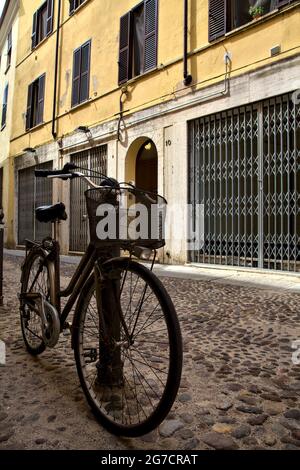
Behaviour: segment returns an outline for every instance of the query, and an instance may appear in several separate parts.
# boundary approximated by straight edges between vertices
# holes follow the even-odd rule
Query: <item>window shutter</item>
[[[130,52],[130,40],[131,18],[131,12],[130,12],[121,17],[120,22],[120,33],[119,56],[119,77],[118,81],[120,85],[121,84],[127,81],[129,77]]]
[[[80,84],[81,62],[81,48],[79,48],[74,52],[73,61],[73,65],[72,96],[72,107],[78,104],[79,104],[80,96]]]
[[[7,84],[4,91],[3,102],[2,113],[1,128],[3,128],[5,126],[6,122],[7,110],[8,92],[8,84]]]
[[[10,52],[12,48],[12,32],[10,29],[10,31],[7,38],[7,46],[8,52]]]
[[[37,114],[37,122],[35,123],[36,125],[42,123],[43,121],[44,106],[45,86],[45,74],[40,77],[39,76],[38,91],[38,95]]]
[[[145,29],[145,36],[144,59],[144,72],[152,69],[156,67],[157,63],[157,47],[158,25],[158,0],[144,0]]]
[[[224,36],[226,32],[227,12],[227,0],[209,0],[209,41],[212,41],[219,37]]]
[[[53,30],[53,26],[54,8],[54,0],[47,0],[47,25],[46,32],[47,36],[51,34]]]
[[[89,88],[90,66],[90,49],[91,43],[89,42],[87,43],[81,47],[81,61],[80,86],[79,101],[82,102],[87,100],[89,96]]]
[[[70,8],[69,13],[70,15],[75,11],[76,7],[76,0],[70,0]]]
[[[30,84],[28,88],[28,98],[27,103],[26,122],[26,131],[30,129],[31,128],[31,124],[32,106],[32,102],[33,88],[33,84]]]
[[[289,3],[292,3],[290,2],[294,0],[277,0],[277,4],[279,8],[280,7]]]
[[[32,37],[32,49],[34,49],[36,47],[37,43],[37,18],[38,12],[35,12],[33,16],[33,20]]]

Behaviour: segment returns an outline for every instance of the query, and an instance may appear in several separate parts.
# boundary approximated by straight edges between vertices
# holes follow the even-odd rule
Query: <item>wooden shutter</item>
[[[294,0],[277,0],[278,7],[280,7],[287,4],[292,2]]]
[[[12,48],[12,30],[10,30],[7,38],[7,49],[8,53],[11,52]]]
[[[121,17],[120,22],[120,33],[119,56],[119,77],[118,81],[120,85],[125,82],[129,79],[130,52],[130,41],[131,19],[131,12],[130,12]]]
[[[144,0],[145,34],[144,60],[144,72],[152,69],[156,67],[157,63],[157,47],[158,25],[158,0]]]
[[[37,120],[36,125],[42,123],[43,121],[44,106],[45,86],[45,74],[38,78],[38,94],[37,113]]]
[[[89,89],[90,67],[90,48],[91,44],[89,40],[89,42],[85,44],[81,47],[81,59],[80,82],[80,88],[79,99],[80,103],[86,101],[89,97]]]
[[[28,90],[27,108],[26,115],[26,130],[29,130],[31,127],[32,108],[32,103],[33,87],[33,83],[29,85]]]
[[[54,0],[47,0],[47,25],[46,32],[47,36],[51,34],[53,30],[54,9]]]
[[[3,103],[2,109],[2,113],[1,128],[2,128],[5,126],[6,122],[7,110],[8,92],[8,84],[7,84],[4,90]]]
[[[209,41],[212,41],[220,37],[225,35],[226,31],[227,13],[227,0],[209,0]]]
[[[36,47],[37,43],[37,26],[38,12],[35,12],[33,16],[33,20],[32,37],[32,49],[34,49]]]
[[[72,107],[78,104],[79,104],[80,96],[80,84],[81,62],[81,48],[79,48],[74,52],[73,59],[73,70],[72,91]]]
[[[70,5],[69,14],[72,15],[76,8],[76,0],[71,0],[69,1]]]

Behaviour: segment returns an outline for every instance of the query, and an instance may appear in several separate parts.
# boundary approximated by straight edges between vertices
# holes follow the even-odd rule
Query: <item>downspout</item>
[[[59,0],[58,5],[57,29],[56,36],[56,40],[55,61],[54,82],[53,101],[52,127],[52,135],[55,140],[57,136],[56,125],[56,111],[57,95],[58,73],[59,48],[60,32],[60,27],[61,5],[61,0]]]
[[[188,74],[188,22],[188,0],[184,0],[184,55],[183,59],[184,65],[184,84],[185,86],[189,86],[192,82],[193,78],[192,79],[192,75]]]

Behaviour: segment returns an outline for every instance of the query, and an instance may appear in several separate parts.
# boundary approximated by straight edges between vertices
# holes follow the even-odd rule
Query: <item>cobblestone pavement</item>
[[[168,418],[157,431],[138,439],[122,439],[109,435],[95,420],[89,409],[79,385],[69,337],[62,337],[55,350],[48,350],[38,358],[33,358],[25,352],[19,324],[17,294],[18,289],[20,258],[6,257],[4,268],[4,283],[5,305],[0,311],[0,337],[7,344],[7,366],[0,368],[0,449],[214,449],[300,449],[300,365],[293,365],[291,342],[300,338],[300,294],[290,293],[284,291],[223,284],[218,284],[213,281],[163,278],[163,282],[173,298],[181,323],[184,339],[184,366],[181,387],[177,400]],[[64,284],[71,275],[73,266],[63,264]]]

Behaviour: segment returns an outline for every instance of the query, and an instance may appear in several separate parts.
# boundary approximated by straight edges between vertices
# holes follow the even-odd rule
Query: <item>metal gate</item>
[[[189,201],[193,206],[192,228],[193,232],[202,231],[199,238],[201,244],[188,253],[190,261],[204,263],[226,265],[255,267],[300,272],[300,222],[299,218],[300,206],[300,106],[292,99],[292,95],[285,95],[248,106],[238,108],[199,119],[189,123]],[[202,221],[197,217],[199,205],[202,209]]]
[[[51,223],[46,224],[38,222],[35,218],[35,208],[43,205],[52,204],[52,180],[44,178],[34,178],[34,169],[53,169],[53,161],[24,169],[18,172],[18,245],[25,245],[25,239],[33,239],[40,240],[52,234]]]
[[[88,187],[86,182],[81,179],[76,179],[71,181],[70,198],[70,231],[69,250],[72,252],[84,252],[88,244],[88,221],[86,213],[86,206],[84,193]],[[71,161],[80,167],[98,171],[106,175],[107,171],[107,145],[97,147],[71,155]],[[99,179],[94,179],[94,181],[99,183]]]

